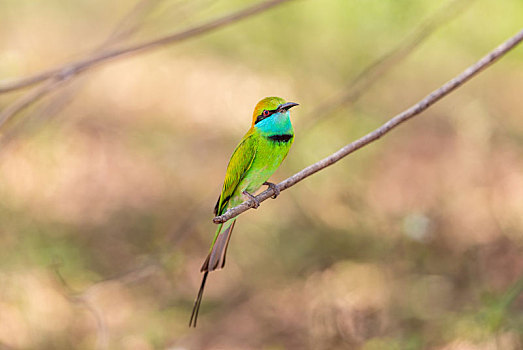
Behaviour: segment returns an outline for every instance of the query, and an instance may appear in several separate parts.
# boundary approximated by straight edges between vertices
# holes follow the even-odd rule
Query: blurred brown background
[[[201,277],[199,270],[215,230],[211,214],[231,152],[250,125],[253,106],[260,98],[277,95],[301,104],[292,114],[297,136],[292,151],[272,181],[280,181],[362,135],[414,103],[519,30],[523,21],[523,3],[519,0],[486,0],[445,2],[410,0],[306,0],[289,2],[257,16],[212,33],[147,53],[112,62],[84,75],[19,114],[2,131],[3,141],[0,155],[0,349],[361,349],[514,350],[523,348],[523,251],[523,48],[519,48],[422,115],[377,142],[284,192],[276,201],[268,201],[240,217],[230,247],[226,269],[210,275],[197,329],[186,327]],[[97,50],[137,43],[189,27],[255,3],[251,1],[166,0],[142,1],[137,8],[134,0],[0,0],[0,79],[22,77],[84,57]],[[436,17],[436,28],[417,48],[386,64],[374,84],[360,91],[359,99],[340,106],[336,103],[363,69],[403,43]],[[27,91],[0,94],[0,110]]]

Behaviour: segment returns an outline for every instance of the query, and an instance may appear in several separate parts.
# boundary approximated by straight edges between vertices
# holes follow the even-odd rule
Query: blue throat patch
[[[262,134],[269,135],[276,135],[287,134],[292,135],[293,131],[292,124],[291,124],[289,111],[286,111],[282,113],[274,113],[269,117],[255,124],[255,128],[259,130]]]

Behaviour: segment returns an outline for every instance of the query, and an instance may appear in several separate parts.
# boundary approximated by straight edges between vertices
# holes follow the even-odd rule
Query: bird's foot
[[[257,209],[260,205],[260,203],[258,199],[247,191],[242,191],[243,195],[249,200],[249,207],[255,209]]]
[[[269,182],[264,182],[263,185],[265,185],[269,187],[269,189],[273,190],[274,194],[271,198],[275,199],[279,196],[280,192],[280,191],[277,186],[273,183]]]

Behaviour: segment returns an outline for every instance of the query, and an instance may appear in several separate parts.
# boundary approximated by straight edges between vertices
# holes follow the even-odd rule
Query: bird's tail
[[[231,222],[226,222],[218,227],[216,234],[209,253],[201,268],[201,272],[204,272],[199,291],[194,304],[190,320],[189,327],[196,327],[197,320],[206,281],[209,272],[223,268],[225,264],[226,253],[230,239],[236,220],[231,220]]]
[[[212,271],[223,268],[225,265],[225,261],[227,249],[231,235],[235,225],[236,220],[232,220],[232,223],[227,222],[223,224],[218,228],[216,236],[210,250],[209,254],[203,264],[201,268],[201,272]]]

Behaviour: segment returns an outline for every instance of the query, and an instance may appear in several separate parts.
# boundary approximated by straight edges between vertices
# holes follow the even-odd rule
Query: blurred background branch
[[[65,64],[60,67],[7,83],[0,84],[0,94],[10,92],[50,80],[47,84],[28,93],[0,112],[0,131],[8,120],[61,85],[77,75],[104,63],[112,60],[180,42],[212,31],[236,22],[261,13],[290,0],[268,0],[236,12],[224,16],[200,25],[172,34],[127,47],[103,51],[81,60]],[[122,33],[115,32],[107,41],[111,42],[121,36],[128,35],[133,31],[124,29]],[[141,10],[141,6],[136,7]],[[126,19],[122,24],[126,24]]]
[[[63,287],[64,291],[63,293],[65,298],[72,303],[84,307],[93,317],[96,324],[97,333],[96,350],[103,350],[108,348],[108,331],[106,323],[104,319],[103,313],[89,298],[86,292],[80,293],[74,291],[69,285],[60,272],[60,268],[59,264],[55,264],[52,269]]]
[[[55,90],[58,90],[69,82],[74,76],[74,69],[71,64],[56,70],[55,74],[48,75],[46,79],[35,82],[41,84],[22,96],[6,107],[0,113],[0,130],[7,121],[23,110]],[[123,42],[136,33],[143,24],[145,18],[154,8],[160,4],[163,0],[140,0],[134,6],[117,24],[109,35],[101,45],[92,51],[91,55],[97,55],[114,46]],[[64,90],[58,91],[45,105],[41,106],[38,110],[34,111],[23,120],[2,133],[0,140],[0,145],[4,146],[20,132],[26,128],[30,121],[35,121],[34,129],[37,125],[41,125],[50,117],[54,116],[69,103],[72,101],[76,92],[82,85],[77,81],[75,86]],[[35,76],[22,79],[12,87],[19,86],[16,89],[27,87],[23,82],[38,79],[48,73],[43,72]],[[0,94],[3,92],[0,86]],[[5,92],[13,91],[12,89]]]
[[[77,74],[92,68],[97,65],[123,56],[150,50],[165,45],[171,44],[188,39],[231,24],[254,15],[259,14],[275,6],[291,0],[270,0],[259,3],[247,8],[186,30],[155,39],[149,40],[143,43],[101,53],[85,59],[63,65],[61,67],[53,69],[24,78],[10,82],[4,83],[0,87],[0,93],[5,93],[24,88],[49,79],[54,78],[59,80],[72,74]]]
[[[396,46],[360,71],[339,94],[339,96],[328,98],[317,106],[308,114],[306,119],[302,126],[302,131],[308,129],[333,117],[335,111],[354,102],[366,91],[388,72],[392,69],[407,57],[431,35],[443,26],[459,16],[465,10],[473,4],[476,0],[450,0],[429,17],[421,21],[419,25]]]

